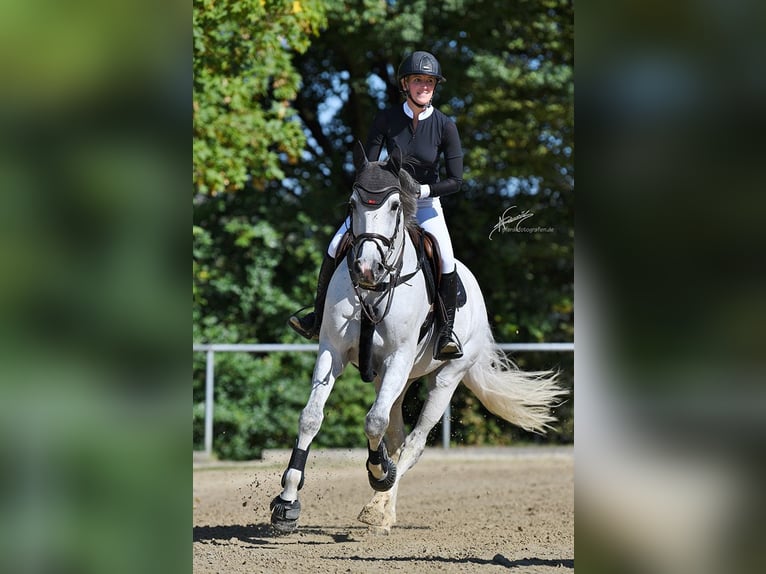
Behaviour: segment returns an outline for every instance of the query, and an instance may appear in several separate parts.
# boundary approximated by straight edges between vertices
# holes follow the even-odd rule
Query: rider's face
[[[409,93],[411,98],[420,106],[425,106],[431,101],[436,84],[436,80],[434,77],[425,75],[411,75],[404,79],[405,88]]]

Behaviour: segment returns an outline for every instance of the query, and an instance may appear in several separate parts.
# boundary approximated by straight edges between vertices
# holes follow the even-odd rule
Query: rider
[[[370,161],[378,161],[384,144],[390,154],[396,146],[401,149],[405,158],[403,166],[419,184],[417,219],[421,226],[436,238],[440,247],[442,276],[439,291],[443,306],[440,310],[439,332],[433,356],[438,360],[462,357],[462,346],[453,331],[456,302],[457,281],[456,264],[450,238],[439,197],[458,192],[462,182],[463,154],[456,124],[431,104],[437,83],[446,81],[441,72],[441,66],[434,55],[425,51],[415,51],[404,59],[398,68],[397,79],[402,95],[406,98],[403,104],[379,112],[373,122],[366,145],[366,153]],[[320,270],[314,312],[300,319],[294,314],[289,320],[290,326],[309,340],[319,334],[327,289],[335,267],[334,259],[342,237],[349,225],[348,218],[332,239]],[[446,178],[439,180],[439,159],[443,154]]]

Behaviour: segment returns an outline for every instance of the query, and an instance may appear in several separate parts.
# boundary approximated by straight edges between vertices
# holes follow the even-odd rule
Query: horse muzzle
[[[352,277],[355,283],[360,287],[364,289],[369,289],[373,290],[379,286],[385,273],[385,267],[379,262],[371,262],[361,259],[357,259],[353,262],[352,271]]]

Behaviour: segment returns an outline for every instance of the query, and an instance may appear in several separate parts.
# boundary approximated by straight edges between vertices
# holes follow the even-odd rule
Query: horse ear
[[[394,174],[398,175],[401,168],[402,162],[402,150],[397,145],[393,150],[389,157],[387,164],[391,170]]]
[[[368,160],[363,146],[358,139],[356,145],[354,146],[353,155],[354,165],[357,172],[361,171],[364,168],[369,164]]]

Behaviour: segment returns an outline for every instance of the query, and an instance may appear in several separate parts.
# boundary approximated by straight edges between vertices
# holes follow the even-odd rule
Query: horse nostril
[[[354,268],[357,273],[361,274],[362,272],[362,266],[360,260],[357,259],[354,263]]]

